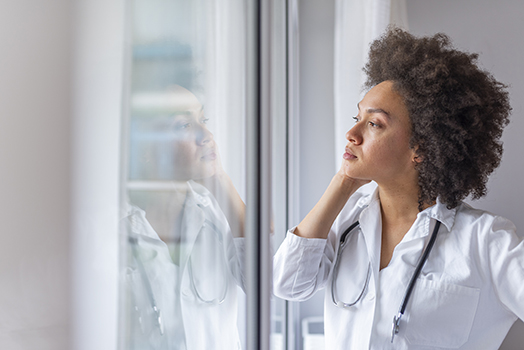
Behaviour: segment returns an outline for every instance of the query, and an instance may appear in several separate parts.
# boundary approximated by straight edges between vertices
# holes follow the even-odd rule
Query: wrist
[[[334,177],[333,180],[339,189],[341,191],[349,195],[353,194],[353,193],[365,183],[360,180],[352,178],[338,172]]]

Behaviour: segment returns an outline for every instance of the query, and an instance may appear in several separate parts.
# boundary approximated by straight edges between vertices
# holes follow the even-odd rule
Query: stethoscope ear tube
[[[435,243],[438,232],[441,222],[437,220],[429,242],[420,259],[412,276],[400,307],[397,315],[394,316],[393,321],[393,326],[392,333],[391,342],[393,344],[394,336],[399,333],[400,325],[400,321],[404,313],[415,285],[417,279]]]
[[[349,233],[356,227],[359,225],[359,221],[357,221],[351,225],[341,236],[340,240],[339,255],[346,242],[346,238]]]

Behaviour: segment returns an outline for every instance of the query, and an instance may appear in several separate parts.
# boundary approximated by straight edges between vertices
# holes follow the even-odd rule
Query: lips
[[[347,160],[351,160],[356,159],[358,158],[351,152],[349,148],[346,147],[345,152],[343,155],[343,159]]]
[[[217,154],[216,154],[214,149],[210,149],[212,150],[206,152],[201,158],[202,159],[208,161],[215,160],[217,158]]]

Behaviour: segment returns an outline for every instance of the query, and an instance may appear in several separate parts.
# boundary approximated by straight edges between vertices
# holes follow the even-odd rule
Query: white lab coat
[[[524,319],[524,242],[516,236],[514,225],[508,220],[463,204],[450,211],[441,202],[419,213],[412,227],[395,249],[389,265],[379,272],[381,239],[381,218],[378,190],[372,195],[364,195],[358,192],[351,197],[333,225],[327,239],[307,239],[296,236],[291,229],[274,257],[274,293],[281,298],[299,301],[307,299],[319,289],[325,288],[325,327],[326,349],[334,350],[339,349],[461,349],[465,350],[498,349],[506,334],[517,318]],[[391,338],[393,317],[397,314],[410,279],[435,224],[436,219],[442,222],[435,244],[417,281],[393,344]],[[364,284],[369,262],[371,267],[371,278],[362,300],[350,309],[342,309],[335,306],[331,296],[332,269],[339,244],[339,235],[358,219],[361,227],[355,230],[343,252],[336,281],[336,299],[347,303],[353,302],[358,296]]]
[[[205,187],[190,181],[190,188],[184,207],[179,262],[175,263],[172,259],[167,246],[159,237],[146,219],[144,210],[130,205],[123,225],[125,229],[124,236],[129,239],[127,261],[123,275],[126,292],[125,309],[126,349],[144,350],[149,349],[168,349],[193,350],[210,349],[222,350],[241,349],[237,325],[237,285],[243,286],[243,279],[240,261],[243,261],[244,247],[243,238],[233,238],[227,221],[214,198]],[[161,313],[163,333],[161,333],[157,315],[152,307],[154,302]],[[218,305],[208,305],[200,299],[210,301],[215,299],[224,301]],[[188,271],[190,258],[192,274]]]

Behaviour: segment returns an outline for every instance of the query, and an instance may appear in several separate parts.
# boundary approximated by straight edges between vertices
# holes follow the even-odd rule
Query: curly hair
[[[459,51],[452,47],[449,37],[441,33],[428,37],[418,38],[398,28],[389,28],[384,35],[371,44],[368,61],[364,68],[367,77],[365,87],[370,88],[384,81],[393,81],[393,87],[403,98],[408,110],[412,128],[410,146],[415,149],[421,161],[417,164],[419,188],[419,210],[426,204],[433,203],[437,197],[451,210],[470,194],[476,200],[487,193],[486,185],[489,175],[499,166],[503,151],[501,139],[503,129],[508,123],[511,109],[506,85],[496,81],[490,73],[479,68],[477,64],[478,55]]]

